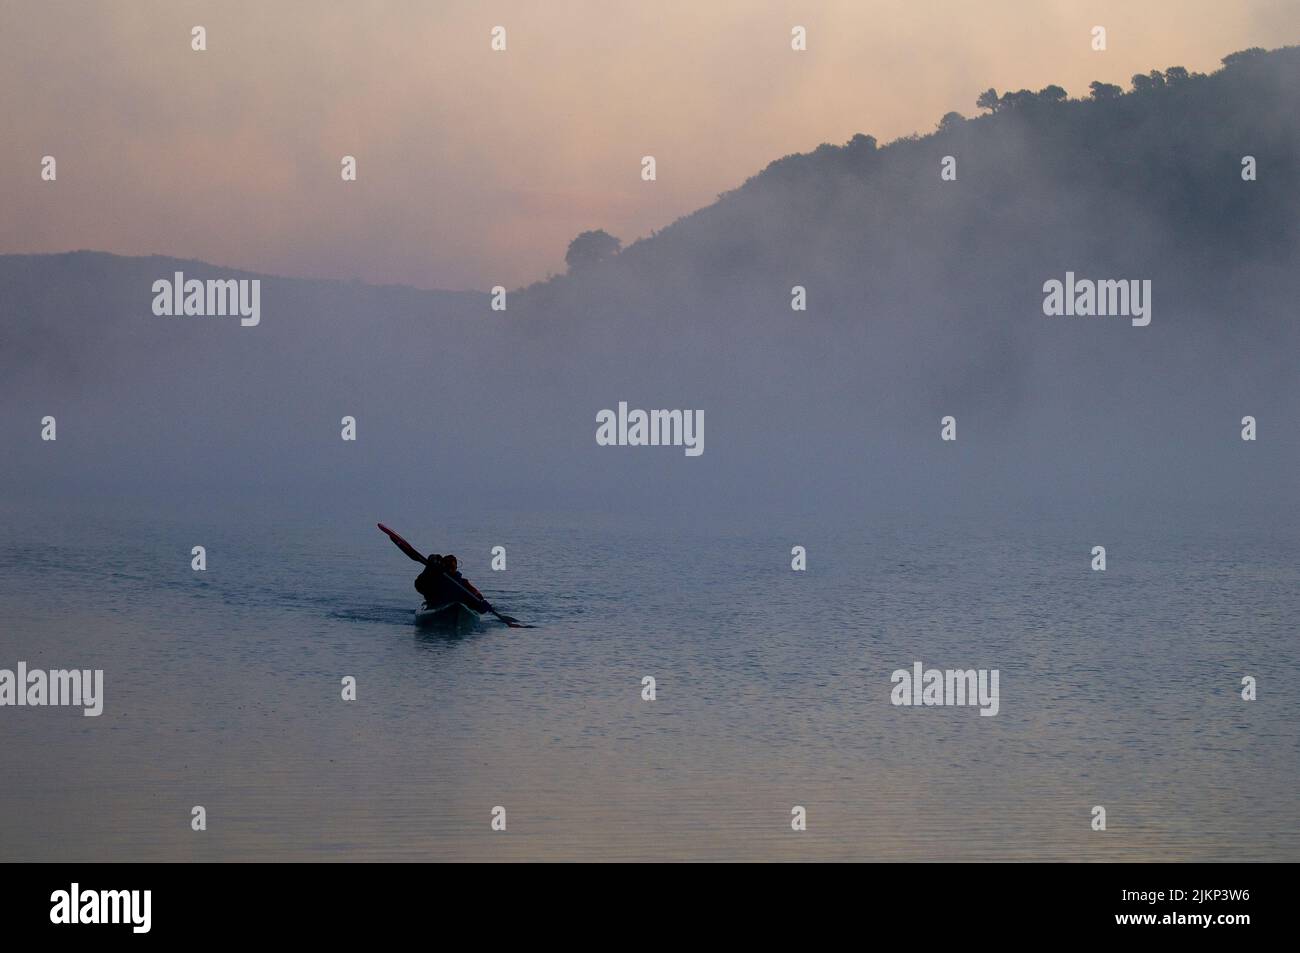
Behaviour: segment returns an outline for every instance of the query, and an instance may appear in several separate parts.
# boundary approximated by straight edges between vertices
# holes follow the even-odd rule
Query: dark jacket
[[[476,590],[458,573],[449,573],[440,566],[431,562],[415,580],[414,585],[430,607],[456,602],[460,602],[481,613],[488,611],[488,603],[478,595]]]

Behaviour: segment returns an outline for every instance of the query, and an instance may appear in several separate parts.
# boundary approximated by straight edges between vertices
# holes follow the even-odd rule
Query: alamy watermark
[[[103,712],[103,670],[52,670],[28,669],[26,661],[18,661],[16,670],[0,669],[0,706],[68,706],[83,707],[83,716],[96,718]]]
[[[183,272],[174,272],[173,279],[158,279],[151,287],[155,295],[152,305],[153,314],[157,316],[191,316],[210,317],[240,315],[240,325],[247,327],[257,326],[260,322],[260,279],[185,279]]]
[[[699,456],[704,452],[703,423],[703,410],[628,410],[627,401],[619,401],[617,413],[609,409],[603,409],[597,413],[596,443],[600,446],[682,446],[686,456]]]
[[[82,890],[78,883],[73,882],[68,891],[60,890],[51,893],[50,923],[58,925],[96,924],[130,924],[133,932],[139,934],[148,933],[151,928],[151,890]]]
[[[1123,279],[1076,279],[1074,271],[1066,271],[1064,282],[1054,279],[1047,280],[1041,288],[1044,294],[1043,313],[1049,316],[1129,316],[1134,327],[1144,327],[1151,322],[1151,279]]]
[[[915,661],[912,670],[896,669],[890,678],[894,686],[891,692],[891,703],[896,706],[956,706],[979,705],[981,716],[996,716],[1000,708],[999,670],[952,670],[924,669],[923,662]]]

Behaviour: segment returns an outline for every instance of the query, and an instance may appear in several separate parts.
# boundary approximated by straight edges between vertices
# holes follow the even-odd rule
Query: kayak
[[[445,626],[454,627],[475,625],[480,619],[482,615],[461,602],[451,602],[433,607],[423,604],[414,613],[414,621],[417,626]]]
[[[474,624],[481,618],[481,611],[489,612],[498,620],[511,628],[533,628],[508,615],[498,612],[471,585],[467,590],[463,578],[447,574],[444,569],[443,580],[456,588],[450,591],[458,591],[473,602],[482,605],[483,610],[476,610],[462,604],[449,602],[430,608],[427,602],[414,612],[414,620],[417,625],[442,622],[445,617],[452,618],[458,626],[463,623]],[[377,527],[388,536],[401,551],[413,560],[428,568],[431,559],[421,554],[405,540],[380,522]],[[424,594],[426,589],[419,589]]]

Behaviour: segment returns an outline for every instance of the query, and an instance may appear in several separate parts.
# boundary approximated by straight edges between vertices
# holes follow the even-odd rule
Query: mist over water
[[[834,514],[956,495],[1019,507],[1024,500],[1116,510],[1184,501],[1295,506],[1290,475],[1300,460],[1287,418],[1300,403],[1295,316],[1300,129],[1295,122],[1300,56],[1290,48],[1169,89],[1105,102],[1070,102],[970,120],[936,136],[879,147],[857,143],[781,160],[736,191],[598,267],[508,294],[506,312],[491,310],[488,296],[263,277],[261,325],[243,329],[235,318],[154,317],[151,286],[160,277],[248,277],[203,263],[86,255],[0,258],[5,455],[0,476],[25,493],[53,488],[328,500],[370,492],[423,495],[431,485],[460,504],[709,512],[783,507]],[[614,449],[595,445],[596,414],[625,400],[630,407],[704,410],[707,452],[692,460],[668,448]],[[1066,276],[1151,282],[1151,324],[1135,328],[1127,317],[1046,317],[1042,286]],[[31,441],[36,422],[49,413],[62,421],[58,446]],[[1242,181],[1240,159],[1249,147],[1261,164],[1257,181]],[[1244,415],[1258,418],[1261,440],[1245,445],[1238,434]],[[957,418],[958,442],[937,441],[940,418]],[[337,439],[343,415],[358,419],[356,444]],[[939,180],[942,156],[957,157],[957,181]],[[793,286],[807,288],[808,311],[790,310]]]

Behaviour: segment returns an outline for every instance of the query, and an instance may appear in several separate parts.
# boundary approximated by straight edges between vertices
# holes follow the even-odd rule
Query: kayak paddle
[[[381,523],[377,527],[391,538],[395,545],[412,560],[427,566],[428,558],[422,555],[402,537]],[[489,612],[509,627],[514,628],[530,628],[534,626],[523,624],[513,617],[497,612],[490,604],[483,600]],[[444,571],[442,576],[453,584],[468,597],[474,599],[474,595],[462,585],[453,577]]]

